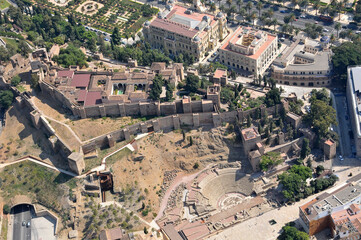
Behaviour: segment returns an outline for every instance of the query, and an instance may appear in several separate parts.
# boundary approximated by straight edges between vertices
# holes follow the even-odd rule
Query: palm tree
[[[336,37],[339,38],[339,31],[341,28],[341,24],[338,22],[336,22],[335,27],[334,27],[337,32],[337,33]]]
[[[232,0],[227,0],[226,2],[228,5],[230,9],[231,3],[232,5]]]
[[[249,16],[250,15],[250,11],[252,8],[252,2],[250,1],[246,4],[246,8],[248,11]]]
[[[274,12],[272,8],[270,8],[267,12],[269,18],[272,18],[274,14]]]
[[[213,12],[216,10],[216,5],[213,3],[211,3],[210,6],[210,11]]]
[[[316,15],[318,15],[318,11],[320,7],[320,0],[316,0],[313,4],[313,7],[316,11]]]
[[[300,31],[300,29],[298,28],[296,29],[295,30],[295,36],[297,37]]]
[[[296,14],[292,13],[291,14],[289,17],[289,21],[291,24],[292,27],[293,25],[293,23],[296,19],[295,15]]]
[[[275,29],[278,24],[278,22],[276,18],[274,18],[271,23],[271,25],[275,26],[274,27],[274,31],[277,31]]]
[[[239,14],[242,18],[244,23],[245,20],[245,17],[247,13],[245,8],[242,7],[239,11]]]
[[[306,9],[309,2],[308,0],[302,0],[299,2],[299,6],[302,8],[304,8],[305,13],[306,11]]]
[[[263,8],[263,4],[259,1],[256,6],[256,8],[258,11],[259,13],[258,15],[260,18],[261,14],[261,9]]]
[[[254,11],[253,11],[250,16],[251,21],[252,19],[253,25],[254,27],[255,25],[255,21],[257,18],[257,13]]]
[[[293,7],[294,10],[297,5],[298,5],[299,1],[297,0],[291,0]]]
[[[240,9],[243,4],[243,0],[237,0],[238,11],[239,10],[240,12]]]
[[[336,11],[337,11],[339,19],[340,21],[341,11],[342,13],[344,6],[345,8],[345,3],[340,1],[337,5]]]

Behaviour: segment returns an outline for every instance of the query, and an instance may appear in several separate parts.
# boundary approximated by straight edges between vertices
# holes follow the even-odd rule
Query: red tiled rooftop
[[[62,70],[64,71],[59,71],[57,74],[58,77],[65,77],[72,78],[74,74],[74,71],[66,70]]]
[[[102,103],[101,102],[101,92],[99,91],[95,92],[87,92],[84,104],[84,106],[92,106],[98,104]]]
[[[226,70],[221,69],[217,69],[214,74],[214,78],[220,78],[224,76],[226,77]]]
[[[229,43],[231,43],[235,44],[239,39],[239,35],[243,32],[244,28],[243,27],[239,27],[226,42],[222,45],[221,49],[223,50],[235,52],[231,50],[229,46]],[[273,41],[276,37],[270,34],[267,34],[267,39],[257,51],[255,54],[251,55],[246,55],[250,58],[254,59],[258,59],[258,58]],[[237,53],[240,54],[242,53]]]
[[[71,86],[78,87],[87,88],[89,84],[90,80],[90,74],[75,74],[71,82]]]
[[[198,21],[202,21],[202,20],[204,16],[208,16],[211,20],[211,24],[214,20],[214,16],[210,14],[203,13],[193,12],[190,14],[185,13],[187,9],[181,6],[177,5],[175,5],[172,10],[167,16],[168,19],[172,19],[170,18],[175,15],[179,15],[190,19]]]
[[[324,143],[330,146],[332,146],[334,143],[335,142],[330,139],[329,139]]]
[[[78,92],[78,96],[77,101],[80,102],[81,100],[81,102],[85,101],[87,93],[87,90],[81,90]]]
[[[187,37],[192,38],[197,34],[197,30],[193,30],[186,26],[181,24],[170,21],[169,20],[156,18],[151,24],[151,26],[162,29],[167,30],[167,31],[182,35]]]

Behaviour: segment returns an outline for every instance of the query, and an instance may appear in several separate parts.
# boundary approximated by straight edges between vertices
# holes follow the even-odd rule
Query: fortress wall
[[[60,102],[61,102],[62,105],[64,105],[71,110],[74,105],[72,102],[59,91],[55,88],[49,84],[43,81],[39,81],[39,85],[41,90],[47,95],[49,95],[56,100]],[[74,112],[73,113],[74,115]]]
[[[199,116],[199,121],[200,125],[213,125],[213,118],[212,113],[200,113]]]
[[[196,112],[200,113],[203,112],[202,107],[202,102],[200,101],[192,101],[191,104],[191,108],[193,113],[198,113]]]
[[[169,116],[165,117],[157,119],[159,123],[160,129],[166,131],[174,130],[173,129],[174,127],[173,116]]]
[[[120,113],[119,108],[117,104],[113,104],[111,105],[104,105],[104,109],[105,109],[106,116],[110,116],[115,117],[120,115]]]
[[[182,101],[180,100],[176,100],[178,101],[174,101],[175,105],[176,105],[176,109],[177,113],[184,113],[183,108]]]
[[[194,126],[193,117],[193,115],[191,114],[182,114],[184,115],[180,115],[180,123],[181,127],[182,125],[189,126]]]
[[[100,117],[100,115],[99,106],[89,106],[87,107],[82,107],[79,109],[84,109],[86,114],[86,117],[84,118],[95,118]]]
[[[234,111],[230,112],[226,112],[220,113],[221,121],[222,122],[235,123],[238,121],[237,111]]]
[[[169,103],[162,103],[160,106],[160,114],[164,116],[168,115],[172,115],[177,113],[176,106],[177,105],[173,102]]]
[[[132,116],[137,117],[141,115],[140,108],[140,107],[139,103],[126,103],[128,104],[124,104],[126,116]]]

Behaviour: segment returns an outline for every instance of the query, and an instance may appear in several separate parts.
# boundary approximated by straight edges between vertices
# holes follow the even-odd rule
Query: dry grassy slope
[[[164,172],[176,169],[181,170],[183,175],[196,171],[192,168],[197,161],[200,166],[198,170],[203,168],[211,162],[223,160],[228,160],[233,161],[238,160],[241,153],[239,148],[232,146],[234,135],[224,136],[224,129],[218,128],[205,132],[194,130],[186,133],[187,138],[192,135],[193,141],[193,145],[189,146],[189,140],[183,142],[183,136],[179,131],[175,131],[164,134],[157,133],[141,140],[138,143],[138,152],[130,155],[126,161],[117,161],[113,167],[114,172],[117,176],[117,184],[125,187],[128,184],[134,184],[136,180],[140,189],[148,188],[149,192],[147,196],[147,201],[150,200],[155,213],[158,211],[159,201],[158,197],[156,193],[162,184]],[[144,159],[140,162],[133,161],[138,155],[143,155]]]

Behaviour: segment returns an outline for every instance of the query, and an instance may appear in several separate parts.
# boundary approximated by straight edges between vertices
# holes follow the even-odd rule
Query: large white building
[[[356,66],[352,67],[349,67],[347,70],[348,77],[346,91],[347,96],[347,100],[352,128],[355,144],[357,157],[361,157],[361,66]]]
[[[257,76],[263,74],[277,56],[278,50],[278,45],[277,36],[263,31],[254,29],[250,27],[239,27],[228,39],[219,50],[220,58],[220,62],[223,64],[245,73],[247,75],[252,75]]]
[[[171,55],[175,55],[187,53],[193,56],[198,60],[202,59],[206,54],[209,51],[213,49],[217,46],[218,41],[223,39],[228,33],[226,25],[226,16],[220,12],[215,15],[208,13],[198,12],[197,7],[188,8],[178,5],[172,5],[171,1],[164,12],[159,13],[158,17],[151,22],[147,22],[144,24],[143,33],[146,41],[150,43],[154,48],[167,49]],[[199,3],[195,3],[196,6]]]

